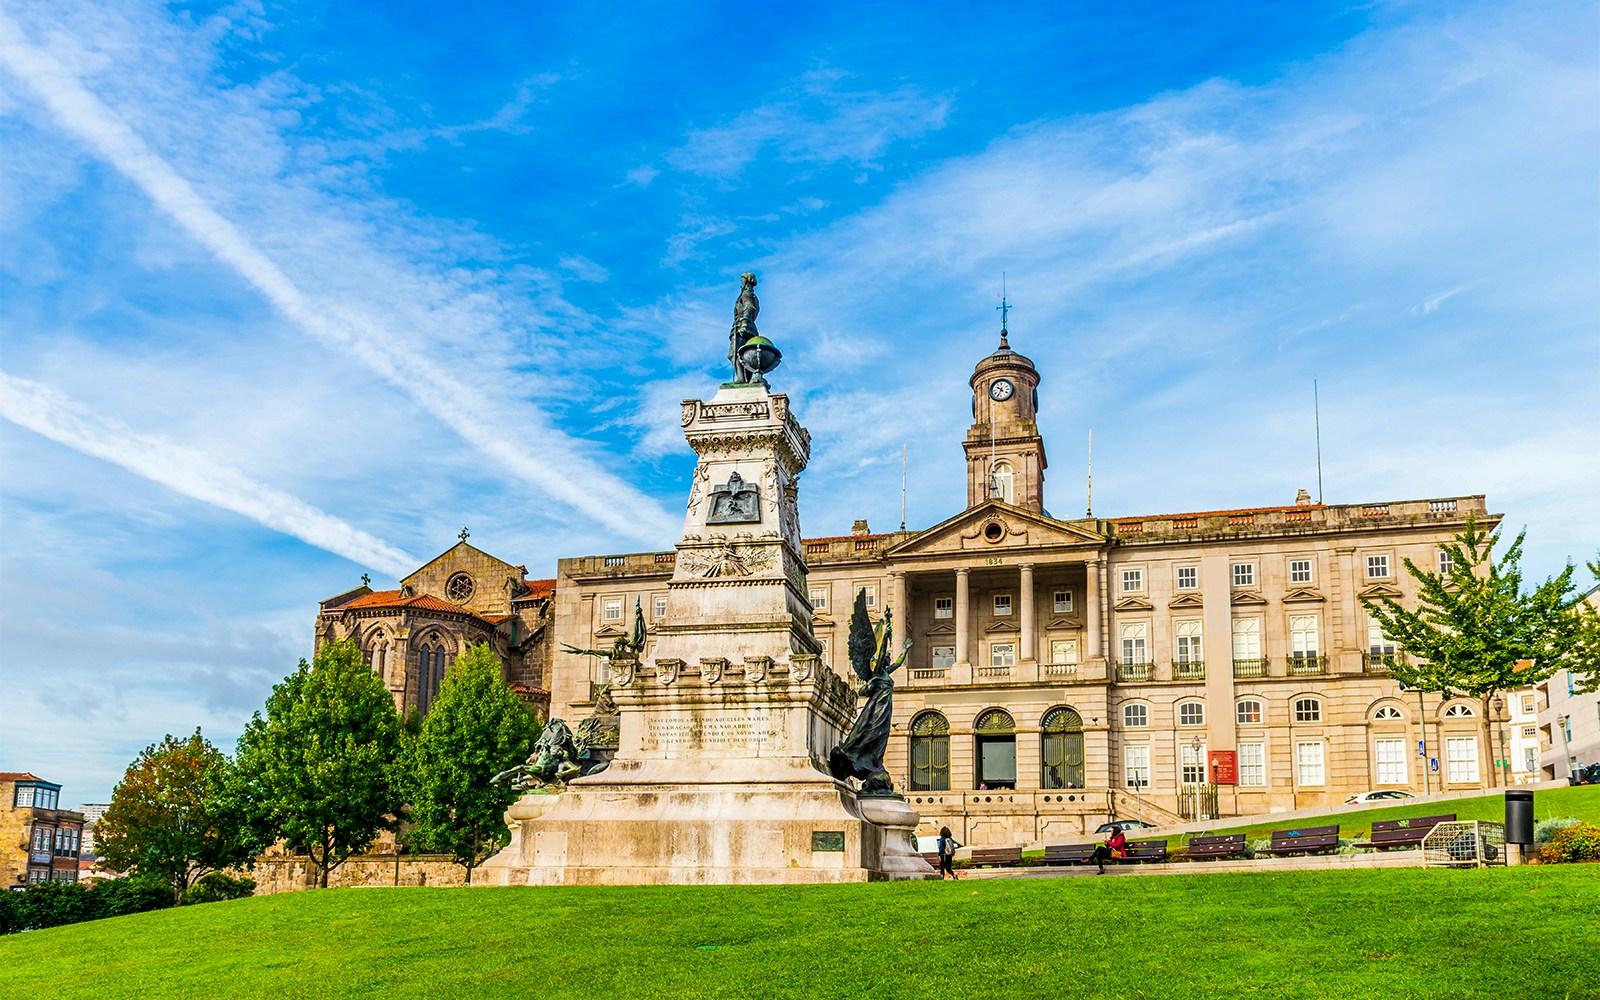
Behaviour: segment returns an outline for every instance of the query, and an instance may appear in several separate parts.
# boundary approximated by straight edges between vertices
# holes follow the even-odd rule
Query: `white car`
[[[1394,800],[1402,800],[1415,798],[1414,794],[1401,790],[1377,790],[1360,793],[1346,800],[1345,805],[1353,805],[1370,804]]]

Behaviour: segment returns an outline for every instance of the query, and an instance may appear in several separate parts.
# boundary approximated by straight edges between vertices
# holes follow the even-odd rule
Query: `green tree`
[[[110,805],[96,827],[96,852],[114,869],[158,877],[170,885],[175,902],[192,882],[212,871],[251,860],[257,844],[248,836],[240,817],[230,809],[224,792],[229,768],[228,759],[197,730],[184,740],[170,735],[146,748],[128,768],[112,794]]]
[[[509,841],[509,831],[502,816],[518,796],[509,783],[491,784],[492,776],[526,761],[541,730],[536,716],[504,680],[502,667],[486,643],[472,647],[451,665],[438,697],[423,720],[419,735],[408,743],[407,768],[414,829],[411,842],[426,849],[450,854],[465,867],[469,885],[475,868]]]
[[[353,639],[326,645],[310,665],[302,660],[297,670],[274,688],[267,701],[265,718],[256,712],[239,739],[234,790],[256,833],[265,840],[283,839],[290,850],[306,854],[316,869],[321,887],[327,887],[329,872],[351,856],[370,848],[380,831],[393,829],[401,802],[394,771],[401,726],[390,695],[365,662]]]
[[[1475,697],[1481,702],[1485,747],[1491,747],[1488,702],[1497,693],[1521,687],[1551,675],[1573,645],[1571,567],[1526,593],[1519,563],[1526,532],[1522,532],[1497,560],[1492,552],[1500,539],[1498,530],[1489,533],[1470,517],[1464,530],[1441,547],[1449,556],[1448,570],[1424,570],[1407,558],[1404,567],[1418,583],[1418,607],[1411,611],[1389,597],[1360,599],[1364,607],[1404,655],[1383,658],[1391,676],[1410,687],[1445,693],[1457,692]],[[1532,669],[1517,670],[1519,661],[1531,661]]]
[[[1600,689],[1600,590],[1593,589],[1573,605],[1573,627],[1574,640],[1565,665],[1573,674],[1576,693],[1586,694]],[[1600,585],[1600,560],[1586,564],[1591,573]]]

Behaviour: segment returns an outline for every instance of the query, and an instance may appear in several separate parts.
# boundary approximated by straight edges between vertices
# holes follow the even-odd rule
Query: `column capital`
[[[1020,570],[1031,572],[1034,569],[1036,564],[1032,562],[1024,562],[1017,565]]]
[[[971,570],[967,567],[958,567],[954,569],[955,575],[959,578],[965,578],[969,576]]]

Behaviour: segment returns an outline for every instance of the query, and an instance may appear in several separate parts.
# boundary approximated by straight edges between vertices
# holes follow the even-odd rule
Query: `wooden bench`
[[[1271,845],[1264,850],[1269,854],[1280,855],[1315,853],[1324,853],[1338,849],[1339,843],[1339,825],[1272,831],[1271,836]]]
[[[1132,862],[1161,862],[1166,860],[1168,856],[1168,851],[1166,838],[1149,840],[1129,841],[1126,846],[1127,856],[1123,861]]]
[[[940,869],[940,855],[936,852],[923,852],[920,856],[932,867],[936,869]]]
[[[1089,863],[1098,844],[1047,845],[1045,849],[1045,864],[1050,865],[1057,865],[1083,863]]]
[[[1418,817],[1395,820],[1375,821],[1372,825],[1370,840],[1367,845],[1380,850],[1401,847],[1418,847],[1426,835],[1439,823],[1456,821],[1456,813],[1438,816]]]
[[[1007,848],[973,849],[970,863],[970,867],[999,866],[1015,866],[1021,863],[1023,850],[1019,847],[1009,847]]]
[[[1179,859],[1196,860],[1243,857],[1246,850],[1245,834],[1227,834],[1193,837],[1175,858]]]

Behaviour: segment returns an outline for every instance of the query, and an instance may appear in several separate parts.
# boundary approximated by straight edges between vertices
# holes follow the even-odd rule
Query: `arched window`
[[[1257,699],[1242,699],[1236,705],[1236,720],[1237,724],[1251,725],[1263,723],[1263,706],[1261,701]]]
[[[1130,728],[1147,727],[1149,723],[1148,707],[1141,704],[1130,704],[1123,707],[1124,726]]]
[[[1455,704],[1448,707],[1444,713],[1444,718],[1467,718],[1474,717],[1475,713],[1470,706],[1463,704]]]
[[[1402,720],[1404,717],[1402,712],[1397,707],[1390,705],[1386,705],[1378,708],[1373,715],[1374,720],[1383,721]]]
[[[911,769],[909,785],[911,791],[942,791],[950,788],[950,765],[949,728],[946,718],[937,712],[926,712],[914,719],[911,725],[910,748]]]
[[[1056,707],[1046,713],[1042,722],[1042,765],[1041,788],[1081,788],[1084,784],[1084,751],[1082,717],[1072,708]]]
[[[1322,721],[1321,704],[1317,698],[1301,698],[1294,701],[1294,721],[1298,723],[1314,723]]]
[[[1199,726],[1204,725],[1204,703],[1197,701],[1189,701],[1178,704],[1178,720],[1180,726]]]
[[[976,781],[980,787],[990,789],[1014,789],[1016,785],[1016,751],[1015,724],[1010,714],[1001,709],[989,709],[979,716],[974,727],[975,732],[977,767]]]
[[[1002,500],[1007,503],[1014,503],[1014,474],[1010,464],[1001,461],[994,466],[991,476],[991,496]]]

